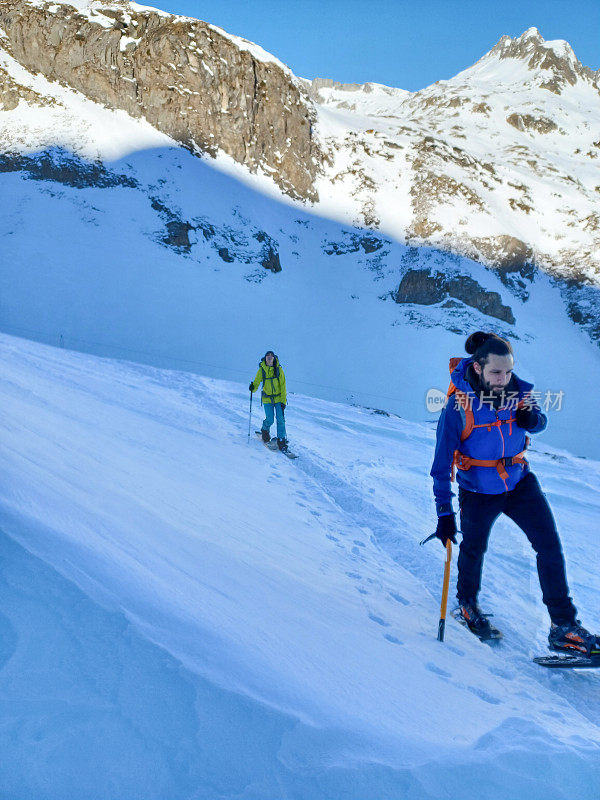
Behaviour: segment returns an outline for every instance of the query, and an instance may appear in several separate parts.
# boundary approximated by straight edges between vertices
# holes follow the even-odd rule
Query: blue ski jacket
[[[452,372],[451,379],[459,394],[452,394],[438,419],[435,455],[431,472],[434,494],[438,516],[453,513],[452,505],[451,474],[455,451],[477,460],[496,460],[518,455],[526,448],[526,433],[540,433],[546,428],[547,418],[533,398],[528,397],[534,386],[514,375],[508,388],[516,393],[516,397],[508,397],[507,402],[497,409],[489,402],[483,402],[479,393],[474,391],[467,377],[468,370],[473,362],[473,358],[464,358]],[[526,463],[509,464],[505,466],[506,477],[502,478],[496,467],[471,465],[467,470],[458,469],[456,477],[459,485],[467,490],[487,494],[499,494],[514,489],[517,484],[530,470]],[[538,416],[534,426],[527,431],[516,424],[515,417],[516,403],[525,399]],[[461,438],[466,422],[464,405],[466,399],[473,411],[474,427],[470,435],[461,442]]]

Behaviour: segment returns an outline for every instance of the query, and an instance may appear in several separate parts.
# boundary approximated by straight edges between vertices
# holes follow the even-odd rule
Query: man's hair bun
[[[477,331],[468,337],[465,344],[465,349],[468,355],[472,355],[489,339],[494,336],[494,334],[481,331]]]
[[[470,355],[474,356],[474,360],[482,365],[486,363],[490,354],[494,354],[500,356],[513,355],[512,347],[510,343],[496,334],[477,331],[469,336],[465,344],[466,352]]]

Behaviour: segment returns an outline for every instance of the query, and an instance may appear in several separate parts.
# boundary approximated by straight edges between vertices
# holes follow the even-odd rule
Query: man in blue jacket
[[[470,358],[459,359],[452,373],[449,400],[439,419],[435,455],[431,473],[438,517],[436,535],[445,546],[448,539],[456,543],[456,523],[452,503],[451,478],[455,470],[459,487],[460,518],[462,538],[459,551],[457,593],[459,614],[471,630],[482,638],[490,637],[490,624],[477,605],[484,556],[493,522],[503,513],[513,520],[525,533],[537,555],[537,567],[543,598],[551,619],[549,642],[553,649],[590,653],[597,639],[580,625],[568,588],[562,548],[551,510],[535,476],[530,470],[524,456],[528,441],[527,433],[539,433],[545,429],[548,421],[531,395],[533,386],[517,377],[513,371],[512,345],[494,334],[478,332],[468,338],[465,347]]]

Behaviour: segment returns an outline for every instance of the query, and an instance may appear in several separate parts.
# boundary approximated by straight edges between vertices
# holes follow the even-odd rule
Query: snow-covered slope
[[[437,543],[420,549],[417,541],[431,529],[433,512],[428,475],[434,437],[432,427],[293,394],[287,422],[300,459],[292,463],[247,438],[246,386],[97,358],[2,336],[0,540],[0,691],[3,698],[0,729],[0,794],[12,798],[92,798],[297,800],[479,798],[503,800],[587,797],[600,777],[597,675],[544,673],[529,658],[544,649],[547,624],[536,581],[534,557],[510,522],[498,522],[486,563],[484,603],[506,635],[502,646],[492,651],[450,620],[444,645],[435,641],[444,553]],[[598,541],[590,533],[598,519],[600,463],[572,458],[535,443],[530,459],[553,505],[562,532],[573,594],[584,622],[595,624]]]

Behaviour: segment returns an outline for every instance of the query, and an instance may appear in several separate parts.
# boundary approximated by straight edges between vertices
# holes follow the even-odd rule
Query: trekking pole
[[[449,588],[450,568],[452,556],[452,543],[449,538],[446,543],[446,558],[444,572],[442,598],[441,602],[440,617],[438,628],[438,641],[443,642],[444,638],[446,615],[448,592]]]
[[[251,430],[251,424],[252,404],[253,394],[254,393],[250,392],[250,403],[249,418],[248,437],[247,442],[249,445]]]

